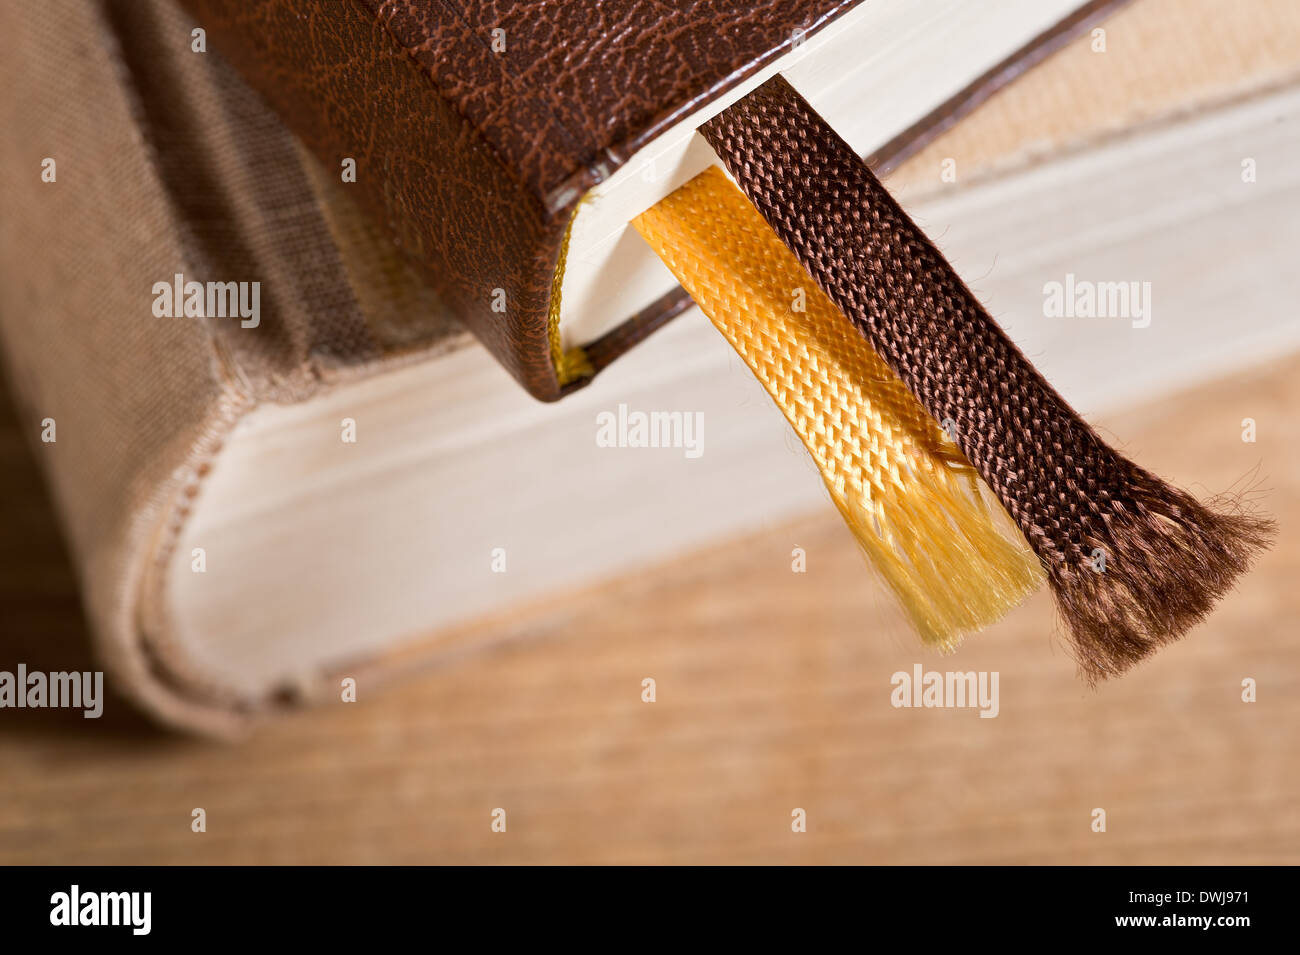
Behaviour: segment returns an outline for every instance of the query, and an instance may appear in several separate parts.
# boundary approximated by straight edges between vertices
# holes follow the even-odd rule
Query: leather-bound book
[[[471,622],[824,506],[824,493],[777,411],[629,222],[719,161],[696,129],[779,73],[875,168],[1001,316],[1087,256],[1090,277],[1106,277],[1142,248],[1148,273],[1185,268],[1221,217],[1251,214],[1232,295],[1272,295],[1250,270],[1269,270],[1288,245],[1269,242],[1296,184],[1284,175],[1262,177],[1252,194],[1190,189],[1238,156],[1246,132],[1259,167],[1282,168],[1296,127],[1272,121],[1295,110],[1293,31],[1252,16],[1206,32],[1211,1],[703,0],[694,3],[425,0],[12,0],[0,6],[0,346],[22,429],[49,480],[107,675],[155,717],[190,730],[227,733],[290,702],[337,698],[344,679],[369,689],[387,673],[476,647]],[[1196,360],[1160,319],[1115,360],[1134,372],[1097,381],[1076,323],[1010,328],[1030,353],[1056,356],[1052,379],[1089,409],[1195,378]],[[1197,295],[1162,292],[1186,328],[1272,347],[1294,331],[1262,304],[1229,330],[1204,283]],[[702,416],[692,447],[610,447],[598,429],[650,410]],[[1150,212],[1098,245],[1095,216]],[[1270,18],[1295,21],[1288,4],[1269,2]]]
[[[353,160],[358,198],[379,216],[448,308],[536,398],[550,401],[584,384],[614,357],[683,307],[687,298],[659,273],[645,267],[653,257],[641,244],[624,239],[627,220],[711,164],[711,153],[693,134],[700,124],[780,70],[788,72],[857,139],[878,146],[882,131],[909,126],[998,61],[1028,43],[1036,57],[1099,16],[1108,4],[1059,0],[963,14],[960,3],[901,4],[834,0],[708,0],[677,4],[627,0],[516,3],[427,0],[183,0],[220,50],[328,168]],[[862,83],[891,49],[899,63],[956,41],[958,24],[967,31],[957,63],[944,63],[945,77],[914,82],[916,89],[892,91],[874,110],[862,110]]]

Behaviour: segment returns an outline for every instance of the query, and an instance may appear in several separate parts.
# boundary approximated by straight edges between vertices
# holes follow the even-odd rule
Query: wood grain
[[[113,699],[99,722],[61,711],[0,711],[0,863],[853,863],[1294,863],[1300,860],[1300,657],[1295,650],[1300,552],[1288,530],[1300,516],[1300,356],[1100,422],[1133,458],[1203,494],[1256,478],[1258,503],[1280,520],[1281,541],[1207,623],[1121,680],[1090,692],[1078,680],[1043,594],[947,659],[923,653],[871,578],[831,508],[802,520],[454,636],[482,647],[381,691],[362,674],[359,703],[331,703],[270,722],[239,744],[217,744],[165,736]],[[43,488],[10,414],[0,430],[3,535],[0,558],[0,669],[86,667],[84,626]],[[981,720],[973,710],[897,709],[890,706],[890,674],[921,661],[927,668],[1000,671],[1001,713]],[[807,550],[807,574],[791,573],[790,553],[797,545]],[[1240,701],[1244,677],[1258,680],[1258,703]],[[791,810],[807,810],[808,832],[791,833]],[[207,809],[207,833],[189,830],[194,807]],[[1241,420],[1256,419],[1258,443],[1241,441]],[[657,680],[657,703],[640,701],[644,677]],[[1108,811],[1107,832],[1090,831],[1093,808]],[[490,812],[507,809],[507,832],[491,832]]]

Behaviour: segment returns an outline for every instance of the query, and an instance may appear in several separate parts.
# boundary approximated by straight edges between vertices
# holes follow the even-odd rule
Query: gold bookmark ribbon
[[[1022,540],[1003,535],[1010,526],[999,506],[985,495],[977,474],[951,440],[820,289],[741,192],[715,166],[634,219],[632,223],[756,375],[813,456],[833,500],[869,558],[899,600],[925,642],[945,650],[954,648],[963,635],[995,621],[1040,584],[1043,571]]]

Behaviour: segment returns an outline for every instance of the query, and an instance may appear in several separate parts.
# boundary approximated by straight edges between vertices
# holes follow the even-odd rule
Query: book
[[[551,401],[579,386],[686,302],[672,279],[626,228],[630,218],[702,170],[711,160],[694,129],[780,70],[816,100],[856,146],[879,146],[882,129],[896,134],[1020,48],[1041,49],[1100,15],[1110,4],[1072,0],[1021,0],[992,9],[964,10],[959,0],[927,0],[922,4],[844,0],[707,0],[677,7],[639,3],[484,6],[459,4],[274,0],[248,5],[227,0],[184,0],[199,24],[318,157],[329,166],[354,162],[356,194],[385,221],[447,307],[535,397]],[[864,110],[861,92],[868,77],[896,88]],[[907,69],[926,62],[943,63],[934,79],[907,76]]]
[[[1101,357],[1069,323],[1008,329],[1035,353],[1050,336],[1064,392],[1086,408],[1143,397],[1222,362],[1225,341],[1238,362],[1294,343],[1273,278],[1294,180],[1276,174],[1247,192],[1213,185],[1244,137],[1272,169],[1294,143],[1292,71],[1293,50],[1244,64],[1227,55],[1207,89],[1172,82],[1163,105],[1060,126],[1061,96],[1080,96],[1077,54],[1065,76],[1026,66],[1071,40],[1065,59],[1112,7],[1074,3],[779,4],[701,5],[688,40],[673,24],[611,32],[569,4],[545,9],[560,22],[433,20],[433,4],[230,4],[57,4],[57,18],[3,13],[11,128],[40,129],[43,157],[7,144],[3,261],[23,271],[1,300],[7,369],[67,527],[106,668],[147,710],[176,726],[221,733],[285,702],[335,693],[340,679],[459,651],[457,624],[818,506],[819,484],[775,412],[624,224],[708,164],[691,127],[780,70],[882,168],[896,165],[903,198],[999,310],[1042,312],[1042,276],[1091,280],[1122,273],[1139,250],[1177,324],[1158,321]],[[955,183],[904,159],[1009,79],[1056,124],[1047,142],[1003,129],[962,153]],[[702,414],[700,449],[600,447],[596,420],[653,411]],[[1248,217],[1258,227],[1242,236],[1243,271],[1180,293],[1188,259],[1222,225]],[[1229,298],[1245,317],[1235,328],[1218,321]],[[1132,77],[1139,53],[1106,64]],[[42,158],[54,159],[57,178],[41,182]],[[1084,211],[1069,237],[1055,228]]]

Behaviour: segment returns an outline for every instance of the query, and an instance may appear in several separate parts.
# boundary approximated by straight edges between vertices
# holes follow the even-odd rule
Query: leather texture
[[[561,389],[548,351],[547,320],[553,278],[565,229],[580,198],[657,134],[786,51],[800,30],[809,35],[862,0],[708,0],[679,6],[641,0],[474,2],[470,0],[182,0],[211,37],[213,48],[231,60],[329,169],[348,157],[357,160],[356,190],[421,269],[439,296],[536,398],[553,401],[574,387]]]

